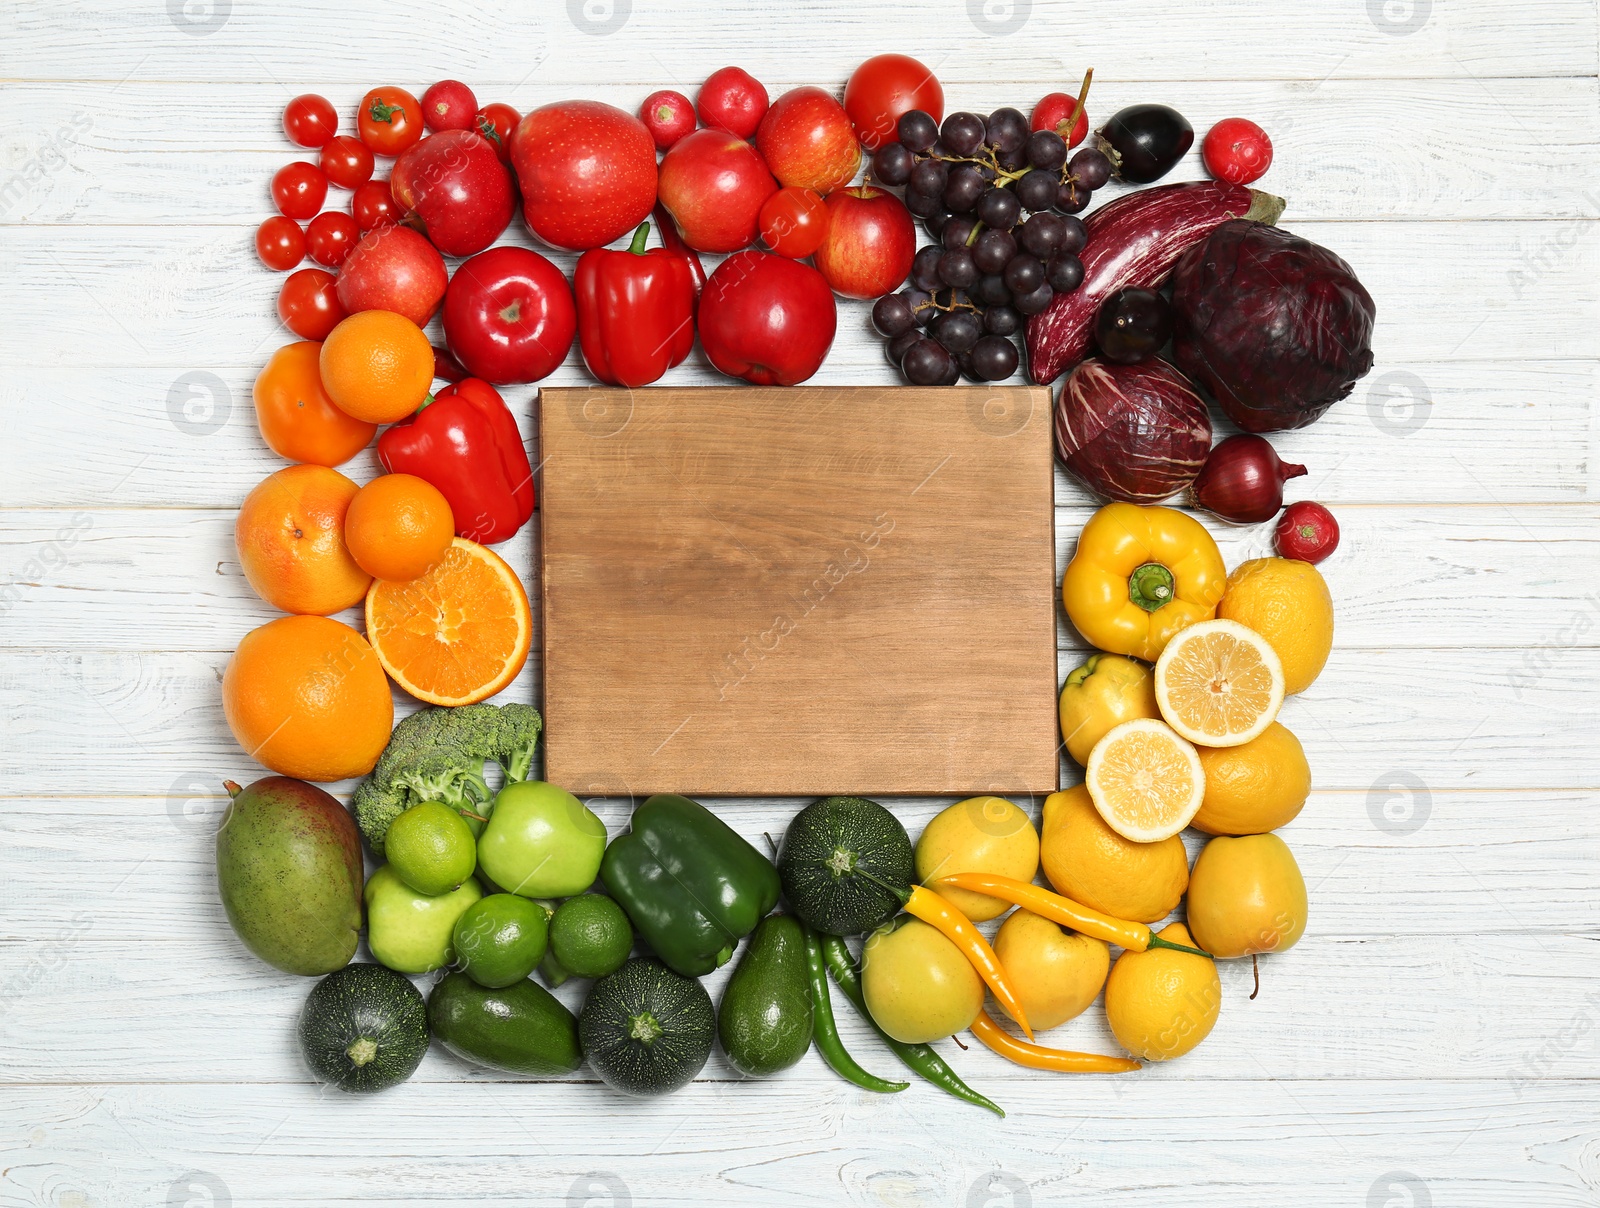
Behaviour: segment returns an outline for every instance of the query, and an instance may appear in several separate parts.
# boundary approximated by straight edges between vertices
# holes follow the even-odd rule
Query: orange
[[[360,602],[372,579],[352,558],[342,538],[346,513],[358,489],[355,483],[331,468],[304,463],[279,470],[258,484],[243,501],[236,522],[236,545],[245,578],[263,601],[290,613],[327,615]]]
[[[531,614],[527,596],[515,573],[496,553],[467,539],[455,538],[438,567],[410,582],[375,581],[366,597],[366,634],[384,668],[399,685],[418,699],[437,705],[457,706],[485,700],[507,686],[525,664],[531,642]]]
[[[335,466],[349,460],[368,444],[377,430],[375,425],[355,418],[338,408],[323,389],[319,370],[320,342],[302,341],[279,348],[255,380],[253,396],[261,437],[275,453],[291,461]]]
[[[311,781],[331,781],[360,776],[370,772],[388,742],[393,724],[393,699],[376,655],[356,629],[321,616],[291,616],[270,621],[247,634],[228,663],[222,679],[223,712],[235,737],[249,754],[274,772]]]
[[[380,476],[359,491],[351,503],[345,520],[344,539],[357,564],[376,579],[409,582],[430,570],[442,560],[454,537],[454,521],[448,501],[438,489],[418,476],[397,473]]]
[[[367,310],[348,316],[334,328],[322,345],[319,364],[323,385],[334,404],[356,419],[377,424],[395,422],[414,413],[429,393],[433,381],[434,355],[426,334],[408,318],[389,311]]]

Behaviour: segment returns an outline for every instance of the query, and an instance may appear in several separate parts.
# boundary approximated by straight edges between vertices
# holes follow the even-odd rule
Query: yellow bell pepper
[[[1187,626],[1212,618],[1225,588],[1225,567],[1215,541],[1197,520],[1175,509],[1118,502],[1104,506],[1084,525],[1074,557],[1063,576],[1062,596],[1067,615],[1085,639],[1098,649],[1154,662],[1174,635]]]
[[[1073,759],[1086,767],[1093,746],[1114,727],[1126,721],[1143,718],[1156,719],[1160,716],[1151,669],[1134,659],[1119,655],[1095,654],[1069,675],[1059,697],[1058,710],[1061,734]]]

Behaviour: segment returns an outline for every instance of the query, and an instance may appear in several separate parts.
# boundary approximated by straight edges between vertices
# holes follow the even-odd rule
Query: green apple
[[[483,896],[479,885],[471,876],[451,892],[435,896],[422,895],[409,887],[387,863],[375,871],[366,883],[364,896],[367,912],[368,944],[374,957],[384,965],[400,973],[421,974],[443,967],[453,961],[453,932],[460,915]]]
[[[485,875],[505,890],[528,898],[564,898],[586,891],[596,879],[606,844],[605,824],[573,795],[554,785],[539,780],[510,783],[496,796],[490,818],[478,841],[478,862]]]

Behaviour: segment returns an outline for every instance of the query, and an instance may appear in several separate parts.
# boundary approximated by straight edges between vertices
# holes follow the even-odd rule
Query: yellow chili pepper
[[[1059,697],[1058,714],[1062,736],[1072,758],[1085,767],[1094,745],[1115,726],[1129,720],[1160,717],[1151,669],[1138,661],[1124,656],[1097,653],[1069,674]]]
[[[1032,1040],[1033,1034],[1020,1000],[989,943],[964,914],[939,894],[929,889],[913,885],[903,903],[903,909],[909,914],[934,927],[957,945],[987,985],[1001,1006]]]
[[[988,1048],[1015,1063],[1032,1068],[1068,1073],[1120,1073],[1142,1069],[1141,1062],[1127,1058],[1057,1049],[1020,1041],[1006,1032],[983,1010],[970,1027],[974,1035]]]
[[[1098,649],[1155,662],[1173,635],[1191,624],[1212,618],[1225,587],[1226,573],[1221,555],[1213,538],[1197,520],[1177,510],[1115,502],[1102,507],[1083,527],[1075,554],[1062,579],[1062,598],[1067,614],[1084,638]]]
[[[988,873],[964,872],[948,875],[932,883],[934,888],[946,886],[994,896],[1084,934],[1135,952],[1142,952],[1152,947],[1171,949],[1204,956],[1210,955],[1195,948],[1161,939],[1147,924],[1118,919],[1036,885],[1011,878]]]

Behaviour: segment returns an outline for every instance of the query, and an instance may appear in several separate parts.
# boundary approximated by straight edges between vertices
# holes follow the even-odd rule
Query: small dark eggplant
[[[1154,182],[1168,173],[1190,149],[1194,141],[1194,128],[1178,111],[1166,105],[1147,103],[1127,107],[1117,112],[1098,133],[1097,142],[1101,150],[1111,159],[1116,176],[1125,182],[1143,184]]]

